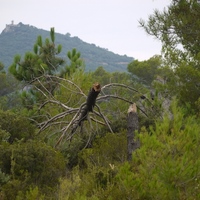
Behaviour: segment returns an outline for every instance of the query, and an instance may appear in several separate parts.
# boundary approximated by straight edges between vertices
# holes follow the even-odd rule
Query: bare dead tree
[[[109,131],[113,132],[111,123],[101,108],[101,103],[111,102],[113,98],[115,100],[119,100],[131,106],[135,101],[134,96],[144,96],[144,95],[134,88],[131,87],[124,84],[112,83],[105,85],[101,87],[99,83],[95,83],[91,88],[88,94],[86,94],[82,91],[81,87],[74,82],[66,79],[55,76],[49,75],[42,75],[44,76],[38,77],[34,80],[32,80],[38,84],[33,84],[33,87],[40,92],[45,99],[43,103],[39,105],[39,120],[31,119],[35,121],[39,129],[38,134],[49,129],[54,129],[55,133],[59,136],[55,145],[58,146],[63,140],[65,137],[65,141],[71,141],[78,129],[82,130],[83,125],[84,121],[88,121],[92,130],[92,122],[100,125],[108,127]],[[75,106],[71,104],[71,97],[69,96],[67,103],[60,100],[47,89],[42,81],[47,78],[53,82],[57,81],[55,84],[58,88],[60,87],[69,92],[70,96],[75,95],[76,97],[80,97]],[[125,90],[130,94],[130,98],[120,96],[116,93],[112,94],[113,93],[108,92],[111,87],[114,92],[114,88]],[[53,114],[45,108],[49,106],[61,111],[56,114]],[[146,116],[149,115],[143,107],[137,106],[138,110]],[[153,106],[152,100],[146,96],[145,97],[146,101]],[[44,116],[41,121],[41,112]]]
[[[99,83],[95,83],[92,88],[91,88],[87,97],[87,99],[86,103],[81,106],[79,111],[81,111],[76,115],[75,116],[71,122],[73,125],[70,135],[72,136],[75,132],[77,130],[78,126],[82,126],[84,120],[85,121],[87,119],[88,115],[89,112],[93,112],[93,109],[95,105],[96,99],[101,90],[101,87]],[[57,142],[56,145],[57,146],[60,142],[64,136],[66,132],[67,129],[65,129],[65,130]]]

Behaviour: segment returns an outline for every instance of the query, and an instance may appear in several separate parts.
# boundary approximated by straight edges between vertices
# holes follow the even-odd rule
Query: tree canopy
[[[186,0],[172,0],[170,5],[166,8],[165,8],[163,12],[156,10],[154,12],[149,18],[146,23],[144,20],[140,20],[140,24],[144,29],[147,33],[155,37],[162,42],[162,50],[165,60],[165,64],[171,67],[174,73],[174,78],[177,80],[172,84],[176,83],[172,89],[173,93],[176,93],[179,99],[182,104],[189,104],[195,111],[197,108],[197,104],[200,94],[200,76],[199,72],[200,68],[200,43],[199,45],[200,27],[199,19],[200,15],[200,4],[195,0],[188,1]]]

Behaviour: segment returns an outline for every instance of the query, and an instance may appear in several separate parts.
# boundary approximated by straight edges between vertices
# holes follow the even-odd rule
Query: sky
[[[50,30],[51,27],[54,27],[56,32],[64,34],[70,33],[72,37],[75,36],[88,43],[94,44],[100,47],[105,48],[115,53],[132,57],[140,61],[146,60],[155,55],[160,54],[161,48],[161,42],[150,36],[140,27],[138,22],[141,18],[147,20],[156,8],[161,11],[170,4],[170,0],[53,0],[0,0],[0,34],[7,24],[11,24],[12,19],[16,25],[20,22],[27,24],[46,30]]]

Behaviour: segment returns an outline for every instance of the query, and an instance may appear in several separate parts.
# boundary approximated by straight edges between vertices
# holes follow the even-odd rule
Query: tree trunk
[[[132,158],[132,152],[137,149],[140,145],[139,140],[136,140],[135,137],[135,131],[138,130],[139,123],[138,121],[137,108],[135,103],[131,105],[130,106],[128,110],[127,125],[127,158],[129,162]]]
[[[87,116],[89,112],[93,112],[93,108],[95,105],[96,99],[101,90],[101,87],[99,83],[95,83],[92,88],[91,88],[87,97],[86,105],[81,109],[80,113],[77,118],[74,124],[73,123],[73,128],[71,133],[74,133],[78,127],[82,125],[83,121],[87,119]]]

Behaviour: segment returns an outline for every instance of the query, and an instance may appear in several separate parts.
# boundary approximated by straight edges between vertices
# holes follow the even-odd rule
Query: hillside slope
[[[94,71],[97,67],[102,66],[108,71],[112,72],[115,71],[126,71],[128,62],[129,63],[134,59],[131,57],[127,57],[126,55],[122,56],[114,53],[103,48],[98,47],[94,44],[90,44],[83,41],[77,37],[71,37],[69,33],[63,34],[56,33],[56,44],[62,44],[62,51],[60,55],[67,60],[67,55],[66,57],[67,52],[75,48],[81,53],[81,57],[84,59],[87,72],[89,70]],[[45,30],[41,29],[28,25],[24,25],[23,23],[20,23],[16,25],[13,24],[7,25],[0,35],[0,61],[4,64],[6,69],[12,64],[14,56],[17,54],[24,56],[25,52],[32,51],[33,47],[38,35],[42,36],[43,40],[50,37],[49,32]]]

